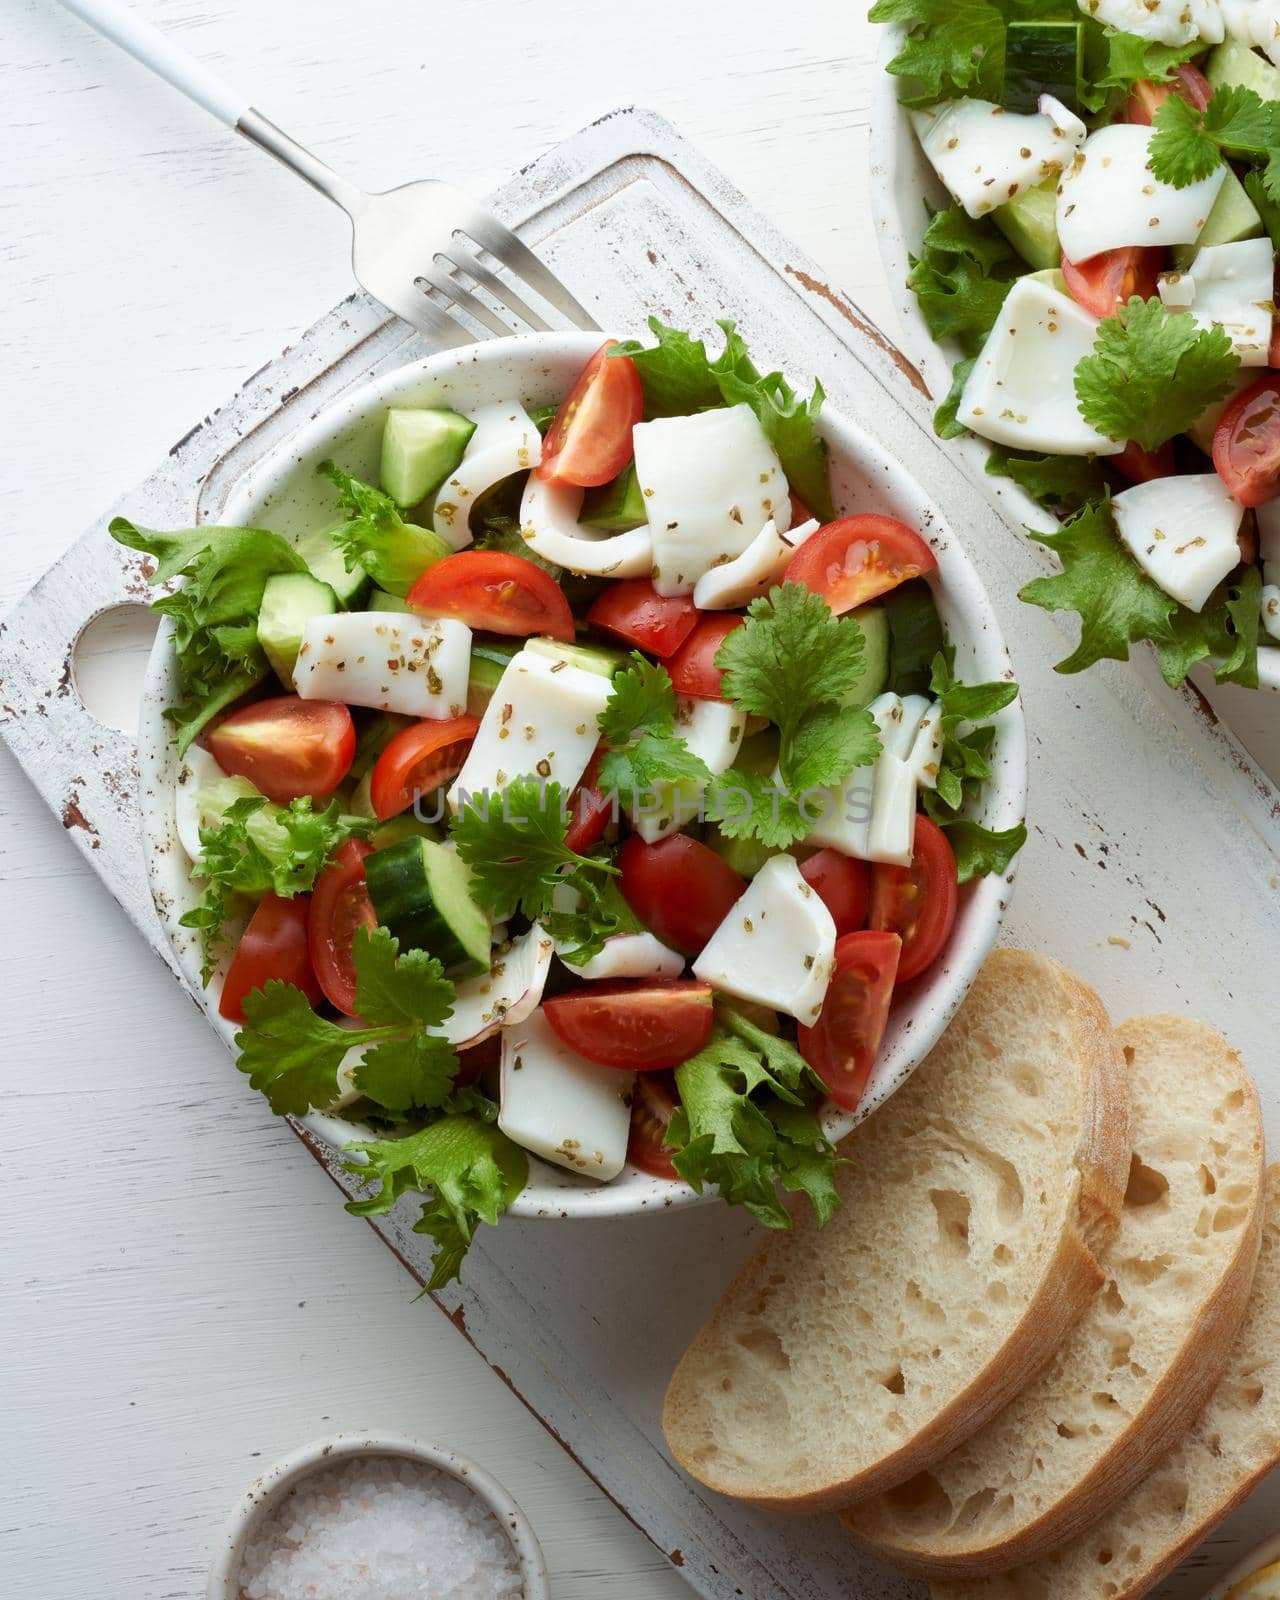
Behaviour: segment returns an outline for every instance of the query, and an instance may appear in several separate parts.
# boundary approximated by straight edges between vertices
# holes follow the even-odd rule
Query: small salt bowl
[[[444,1447],[401,1436],[346,1432],[305,1445],[273,1466],[249,1487],[230,1517],[206,1589],[207,1600],[243,1600],[246,1558],[253,1549],[261,1550],[261,1536],[268,1532],[272,1518],[292,1496],[298,1513],[306,1513],[306,1480],[343,1468],[375,1468],[379,1480],[393,1475],[382,1470],[406,1462],[435,1470],[472,1496],[475,1504],[489,1513],[514,1554],[521,1585],[516,1591],[519,1600],[550,1600],[547,1573],[541,1549],[529,1521],[509,1494],[476,1463]],[[476,1537],[483,1540],[488,1530],[480,1529]],[[424,1591],[422,1600],[432,1600],[431,1591]],[[366,1555],[376,1557],[379,1552],[371,1549]]]

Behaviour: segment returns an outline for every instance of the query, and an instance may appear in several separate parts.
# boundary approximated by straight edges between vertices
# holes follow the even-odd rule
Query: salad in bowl
[[[1061,573],[1029,584],[1022,598],[1045,608],[1079,613],[1080,643],[1058,670],[1076,671],[1150,640],[1169,684],[1178,685],[1197,661],[1212,660],[1219,681],[1280,687],[1280,347],[1275,321],[1276,246],[1280,230],[1280,12],[1270,0],[982,0],[960,13],[936,0],[877,0],[871,18],[889,23],[874,169],[887,221],[881,234],[887,268],[934,394],[945,394],[934,425],[945,439],[971,435],[985,444],[988,484],[1059,558]]]
[[[144,708],[143,783],[155,899],[178,956],[255,1089],[338,1148],[371,1192],[350,1209],[383,1212],[408,1190],[424,1197],[418,1227],[437,1240],[433,1287],[455,1275],[478,1224],[511,1214],[609,1215],[721,1195],[775,1228],[791,1225],[781,1188],[831,1213],[836,1138],[883,1100],[929,1049],[991,947],[1022,841],[1025,758],[1016,684],[979,583],[948,529],[905,474],[858,432],[756,366],[730,323],[723,352],[653,321],[653,344],[542,334],[446,353],[368,384],[262,462],[234,494],[223,524],[167,533],[114,522],[115,538],[156,561],[152,581],[169,584]]]

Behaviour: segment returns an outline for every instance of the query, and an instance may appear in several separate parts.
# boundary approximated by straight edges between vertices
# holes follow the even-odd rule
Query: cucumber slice
[[[610,482],[588,491],[584,498],[578,521],[582,525],[608,532],[626,531],[644,524],[648,521],[643,494],[639,485],[633,461],[620,475]]]
[[[440,831],[435,825],[419,818],[409,811],[392,818],[384,823],[374,832],[371,842],[376,852],[409,838],[418,838],[436,841],[440,840]]]
[[[704,831],[702,841],[743,878],[750,880],[777,851],[765,845],[756,838],[732,838],[724,835],[714,823],[709,823]]]
[[[346,804],[345,808],[351,815],[363,818],[373,818],[375,813],[371,798],[372,764],[360,777]]]
[[[474,716],[482,716],[502,676],[518,648],[515,644],[507,645],[473,640],[468,682],[468,713]]]
[[[437,958],[447,971],[463,977],[489,970],[492,938],[490,921],[471,896],[469,870],[456,852],[427,838],[410,836],[368,855],[365,862],[366,883],[378,920],[398,938],[401,949],[424,949]]]
[[[306,573],[282,573],[268,577],[264,589],[257,622],[257,637],[273,669],[286,689],[292,692],[295,687],[293,676],[305,624],[312,617],[335,613],[338,609],[337,596],[329,585]]]
[[[609,679],[627,664],[627,651],[604,645],[571,644],[556,640],[535,636],[524,640],[524,648],[554,659],[558,659]]]
[[[868,604],[857,608],[849,614],[861,627],[864,638],[864,673],[856,686],[841,702],[847,706],[862,709],[883,692],[889,679],[891,639],[888,615],[881,604]]]
[[[992,219],[1016,251],[1035,270],[1058,268],[1062,257],[1056,224],[1057,181],[1053,179],[1043,184],[1022,190],[991,213]]]
[[[1224,180],[1203,227],[1194,243],[1174,246],[1171,251],[1172,262],[1180,272],[1188,269],[1201,247],[1237,242],[1259,237],[1264,233],[1263,218],[1245,186],[1228,165]]]
[[[1257,169],[1250,169],[1245,175],[1243,185],[1248,197],[1255,207],[1274,247],[1280,250],[1280,206],[1267,195],[1264,185],[1262,172]]]
[[[1212,88],[1234,85],[1253,89],[1264,100],[1280,99],[1280,69],[1270,63],[1258,52],[1238,40],[1228,39],[1213,48],[1205,63],[1204,72]]]
[[[332,537],[340,523],[315,530],[299,538],[296,543],[297,550],[314,576],[333,590],[340,605],[346,609],[355,609],[359,598],[369,585],[369,574],[358,563],[352,571],[347,570],[343,555]]]
[[[1080,17],[1073,20],[1009,22],[1006,34],[1005,65],[1003,103],[1006,109],[1018,112],[1035,112],[1042,93],[1050,94],[1074,112],[1078,110],[1080,87],[1083,77],[1084,28]]]
[[[394,595],[381,588],[373,588],[364,602],[363,609],[370,611],[384,611],[405,614],[407,609],[404,597]]]
[[[392,408],[388,412],[382,440],[381,469],[381,487],[401,507],[415,506],[438,489],[458,466],[476,426],[470,419],[451,410]]]

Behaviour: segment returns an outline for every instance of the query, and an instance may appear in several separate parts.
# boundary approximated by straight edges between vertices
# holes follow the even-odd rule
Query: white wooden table
[[[7,1035],[2,1084],[4,1306],[0,1414],[5,1417],[6,1510],[0,1524],[5,1590],[43,1600],[159,1600],[196,1594],[223,1514],[258,1467],[308,1437],[341,1428],[386,1427],[437,1437],[475,1455],[509,1485],[530,1514],[548,1552],[557,1600],[664,1600],[688,1593],[679,1576],[615,1511],[432,1306],[413,1303],[407,1277],[360,1223],[343,1215],[328,1181],[228,1068],[224,1053],[62,838],[61,830],[0,746],[0,984]],[[0,290],[7,360],[0,418],[0,612],[183,430],[348,289],[343,219],[44,0],[9,0],[0,19]],[[437,173],[481,194],[557,139],[618,103],[640,100],[670,115],[881,324],[894,326],[865,210],[872,29],[838,0],[653,0],[639,12],[586,0],[365,0],[138,0],[141,8],[251,91],[259,106],[337,165],[375,186]],[[1252,708],[1251,743],[1280,707],[1270,699]]]

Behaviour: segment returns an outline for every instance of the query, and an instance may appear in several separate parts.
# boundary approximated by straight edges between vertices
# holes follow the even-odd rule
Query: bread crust
[[[992,984],[1032,963],[1054,982],[1072,1037],[1072,1052],[1084,1089],[1066,1220],[1057,1246],[1037,1289],[1002,1347],[961,1391],[902,1443],[855,1472],[831,1482],[784,1492],[763,1488],[755,1493],[723,1478],[697,1456],[699,1441],[684,1427],[696,1398],[697,1372],[716,1345],[732,1335],[730,1306],[741,1298],[771,1292],[762,1280],[772,1264],[765,1261],[763,1246],[740,1273],[680,1361],[668,1387],[662,1421],[669,1448],[682,1467],[709,1488],[766,1509],[807,1514],[850,1507],[927,1469],[987,1422],[1044,1367],[1106,1280],[1098,1259],[1118,1229],[1130,1163],[1128,1070],[1123,1054],[1098,995],[1059,963],[1029,951],[995,950],[981,976]]]
[[[1256,1090],[1241,1060],[1214,1029],[1177,1016],[1155,1015],[1128,1020],[1116,1032],[1121,1047],[1138,1046],[1160,1033],[1171,1034],[1184,1049],[1198,1033],[1198,1047],[1220,1053],[1233,1070],[1238,1090],[1246,1097],[1254,1127],[1254,1183],[1247,1216],[1236,1237],[1234,1254],[1228,1267],[1187,1328],[1177,1354],[1139,1412],[1102,1457],[1060,1499],[1010,1536],[932,1552],[923,1543],[907,1544],[879,1538],[865,1529],[846,1523],[846,1530],[860,1547],[917,1577],[985,1578],[1034,1560],[1076,1537],[1119,1501],[1186,1432],[1223,1377],[1249,1304],[1260,1249],[1266,1202],[1266,1178],[1261,1113]]]

